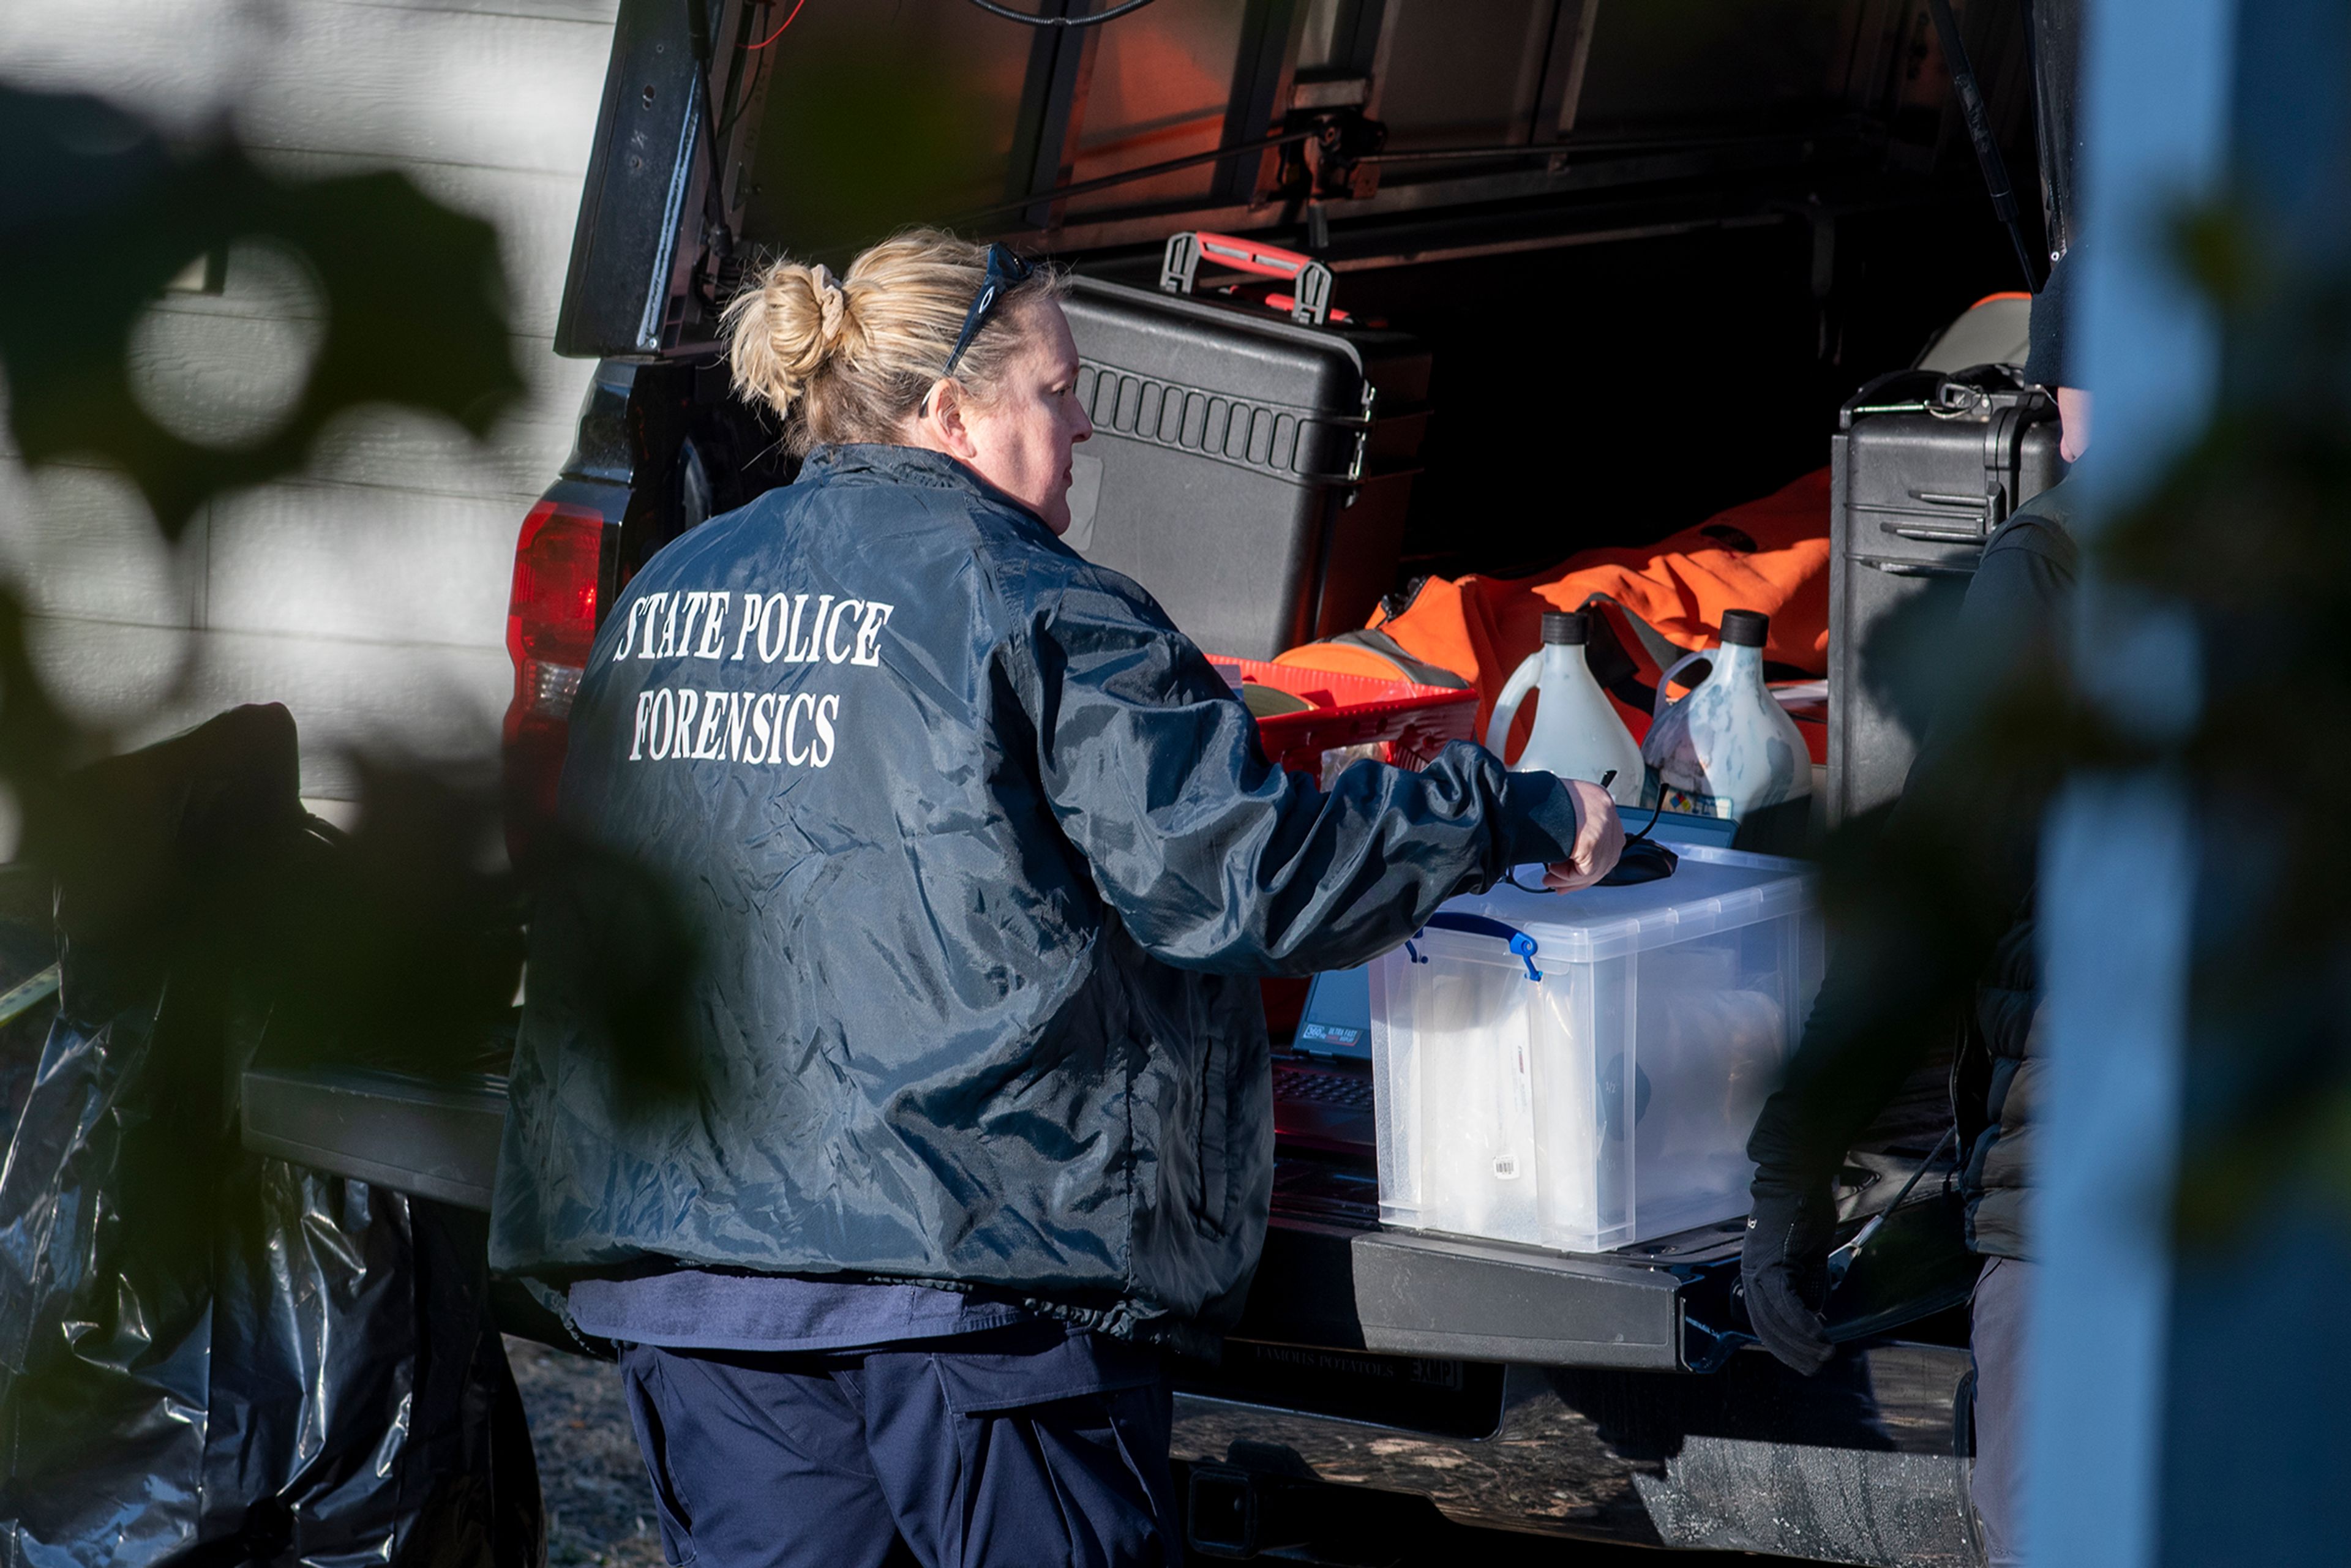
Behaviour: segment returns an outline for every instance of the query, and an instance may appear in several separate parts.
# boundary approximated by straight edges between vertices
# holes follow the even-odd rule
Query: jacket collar
[[[818,445],[806,455],[796,485],[904,484],[1010,500],[961,462],[946,454],[921,447],[880,444],[840,444]]]
[[[960,494],[1008,509],[1047,538],[1055,537],[1031,507],[990,484],[957,458],[926,448],[882,444],[832,444],[815,446],[805,458],[793,487],[873,485],[902,485]]]

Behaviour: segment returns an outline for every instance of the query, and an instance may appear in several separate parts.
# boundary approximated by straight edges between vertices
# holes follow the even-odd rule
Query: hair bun
[[[908,229],[863,251],[840,277],[823,265],[771,257],[747,277],[722,314],[734,391],[744,399],[781,417],[785,444],[796,454],[835,442],[891,443],[907,439],[987,280],[987,248],[935,229]],[[1058,275],[1041,265],[1007,292],[967,346],[955,380],[977,406],[985,406],[1000,385],[1005,366],[1032,329],[1025,309],[1031,300],[1056,300],[1061,292]]]
[[[758,284],[738,295],[726,312],[730,339],[730,357],[737,388],[764,400],[779,413],[786,413],[826,364],[847,348],[853,350],[859,336],[847,287],[822,264],[781,263],[772,267]]]

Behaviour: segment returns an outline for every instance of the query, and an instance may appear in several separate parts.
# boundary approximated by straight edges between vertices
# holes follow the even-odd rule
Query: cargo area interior
[[[1965,190],[1840,225],[1831,243],[1796,217],[1454,259],[1336,270],[1332,303],[1362,325],[1407,332],[1429,351],[1429,413],[1400,557],[1385,589],[1399,593],[1425,576],[1539,574],[1583,550],[1648,544],[1826,466],[1839,406],[1870,378],[1909,366],[1939,333],[1980,298],[2019,287],[2009,241],[1980,211],[1980,194]],[[1156,246],[1143,254],[1074,258],[1080,272],[1148,289],[1160,267]],[[1259,301],[1272,285],[1203,267],[1201,295]],[[1297,1172],[1283,1201],[1305,1203],[1314,1184]],[[1344,1170],[1361,1162],[1323,1155]]]

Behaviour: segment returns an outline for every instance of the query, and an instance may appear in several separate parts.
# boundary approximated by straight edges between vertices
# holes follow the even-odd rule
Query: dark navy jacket
[[[698,928],[690,1026],[701,1093],[672,1110],[626,1105],[572,956],[594,946],[592,900],[540,909],[493,1219],[493,1262],[523,1274],[623,1270],[650,1257],[766,1270],[987,1284],[1110,1333],[1156,1340],[1220,1328],[1238,1311],[1267,1222],[1272,1145],[1268,1047],[1256,977],[1354,965],[1395,946],[1447,896],[1486,887],[1514,863],[1562,859],[1574,827],[1571,798],[1549,774],[1510,774],[1486,751],[1456,744],[1423,774],[1358,763],[1327,793],[1266,763],[1243,706],[1143,591],[1066,549],[1034,516],[946,457],[910,448],[821,448],[795,484],[690,532],[651,560],[608,614],[578,694],[560,802],[570,826],[664,875]]]

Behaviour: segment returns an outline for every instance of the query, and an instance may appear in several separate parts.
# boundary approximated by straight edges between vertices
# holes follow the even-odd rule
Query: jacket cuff
[[[1577,815],[1573,796],[1562,780],[1545,771],[1529,770],[1507,774],[1502,798],[1503,842],[1509,851],[1504,874],[1512,866],[1531,862],[1552,863],[1569,858],[1577,831]]]

